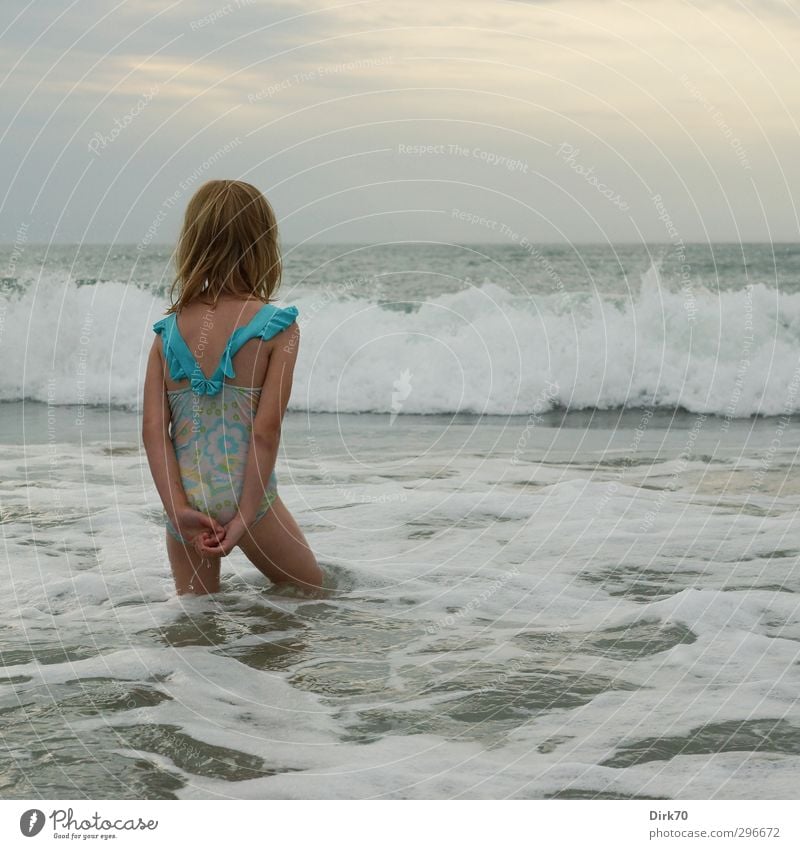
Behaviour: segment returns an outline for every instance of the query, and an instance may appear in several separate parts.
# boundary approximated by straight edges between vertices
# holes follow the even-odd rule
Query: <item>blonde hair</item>
[[[176,312],[197,298],[215,303],[223,293],[244,298],[254,296],[267,303],[280,284],[282,269],[276,217],[272,208],[262,193],[249,183],[235,180],[212,180],[203,184],[189,201],[175,252],[176,273],[170,289],[170,306],[166,313]]]

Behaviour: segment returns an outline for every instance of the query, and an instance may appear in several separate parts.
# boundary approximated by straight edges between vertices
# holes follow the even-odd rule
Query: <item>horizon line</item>
[[[402,241],[371,241],[367,242],[353,241],[308,241],[283,243],[287,247],[310,246],[357,246],[366,247],[410,245],[416,244],[435,245],[452,247],[472,245],[526,248],[517,242],[509,241],[460,241],[456,242],[423,240],[404,240]],[[579,245],[588,246],[668,245],[675,246],[673,241],[632,241],[628,240],[612,241],[585,241],[581,240],[554,242],[528,240],[527,245],[541,245],[567,247]],[[681,244],[686,245],[789,245],[800,244],[800,238],[791,240],[787,239],[759,240],[732,240],[726,239],[699,241],[683,240]],[[59,241],[45,242],[29,241],[23,245],[40,247],[65,246],[107,246],[114,245],[138,248],[139,242],[75,241]],[[145,248],[174,248],[177,242],[151,242]],[[9,248],[20,249],[20,244],[13,242],[0,242],[0,248]]]

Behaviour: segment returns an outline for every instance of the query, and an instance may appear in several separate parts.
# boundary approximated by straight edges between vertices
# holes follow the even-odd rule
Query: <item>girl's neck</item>
[[[207,300],[200,295],[193,301],[211,309],[217,306],[233,302],[257,302],[262,303],[261,299],[256,297],[251,294],[242,294],[240,295],[227,293],[229,294],[221,295],[215,301],[211,300]]]

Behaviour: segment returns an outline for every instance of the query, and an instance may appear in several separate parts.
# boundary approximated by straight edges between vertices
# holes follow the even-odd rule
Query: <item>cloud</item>
[[[769,0],[744,3],[588,0],[535,3],[348,3],[322,8],[303,2],[264,3],[140,2],[115,7],[89,0],[52,23],[65,8],[55,2],[33,3],[8,30],[1,50],[7,69],[25,55],[4,86],[5,138],[0,146],[2,179],[12,189],[0,219],[4,233],[16,230],[15,210],[25,208],[33,194],[57,216],[65,195],[55,185],[65,174],[87,174],[74,202],[89,208],[113,184],[115,193],[147,191],[141,199],[117,203],[126,216],[136,203],[158,207],[160,197],[234,136],[243,141],[213,172],[246,175],[286,188],[279,200],[291,213],[292,227],[326,219],[316,198],[345,191],[347,179],[374,182],[370,197],[390,204],[398,191],[395,180],[422,177],[413,187],[423,205],[442,204],[447,194],[434,183],[438,172],[465,183],[490,186],[498,173],[482,170],[468,157],[414,161],[371,151],[396,151],[398,142],[448,142],[530,162],[556,187],[567,186],[562,168],[545,154],[566,140],[583,150],[627,198],[654,184],[681,194],[687,185],[704,185],[704,197],[686,202],[726,208],[720,185],[744,207],[775,198],[774,221],[791,212],[793,159],[800,94],[793,27],[798,5]],[[760,174],[761,202],[730,144],[737,138]],[[106,135],[122,122],[126,127],[92,161],[86,140],[94,134]],[[341,197],[355,215],[364,198],[347,191]],[[159,91],[144,110],[136,109],[142,94],[155,86]],[[67,219],[80,222],[87,213],[81,208]],[[540,184],[535,191],[557,203]],[[572,186],[580,199],[587,186]]]

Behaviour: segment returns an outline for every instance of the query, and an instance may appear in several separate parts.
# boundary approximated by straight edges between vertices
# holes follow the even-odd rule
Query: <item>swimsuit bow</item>
[[[191,387],[192,391],[198,394],[214,395],[221,391],[222,385],[222,379],[206,378],[200,369],[196,368],[191,377]]]

